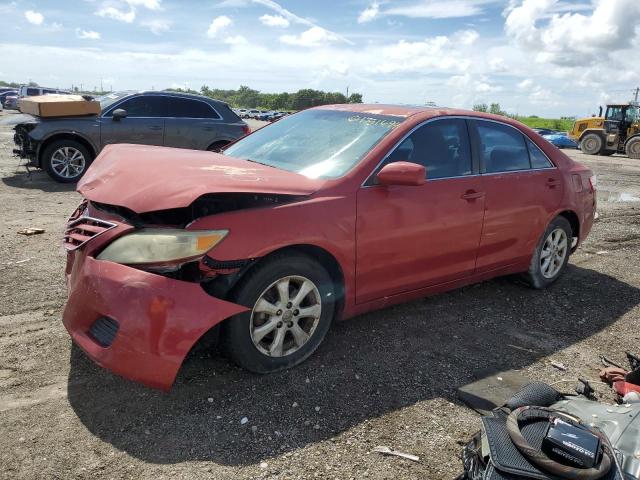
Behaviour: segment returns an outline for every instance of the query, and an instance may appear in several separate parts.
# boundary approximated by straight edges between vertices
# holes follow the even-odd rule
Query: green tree
[[[348,103],[362,103],[363,100],[362,95],[363,94],[357,93],[352,93],[348,98]]]
[[[473,106],[473,110],[479,112],[488,112],[489,108],[487,105],[487,104],[482,103],[484,104],[476,104]]]

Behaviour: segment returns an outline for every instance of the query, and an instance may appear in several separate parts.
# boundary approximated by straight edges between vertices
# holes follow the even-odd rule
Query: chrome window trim
[[[163,94],[141,94],[135,93],[126,97],[125,97],[115,104],[110,106],[106,113],[101,114],[100,118],[112,118],[106,114],[111,113],[126,101],[138,96],[163,97],[197,101],[203,103],[211,108],[211,109],[219,118],[197,117],[176,117],[172,116],[152,117],[133,116],[128,118],[157,119],[161,118],[166,119],[184,119],[199,120],[220,121],[224,121],[224,119],[212,105],[202,99],[194,98],[187,98],[169,94],[161,93]]]
[[[362,183],[360,188],[366,188],[379,186],[374,184],[368,185],[366,184],[374,175],[378,169],[393,152],[412,134],[419,128],[434,121],[450,119],[477,120],[485,121],[495,123],[509,127],[519,132],[522,136],[531,141],[537,146],[536,142],[532,140],[529,136],[519,129],[507,123],[492,119],[486,119],[481,117],[456,115],[445,115],[428,119],[415,126],[400,139],[378,163]],[[450,179],[466,178],[480,176],[497,175],[513,173],[519,173],[532,171],[549,170],[557,170],[558,168],[540,147],[538,147],[553,167],[534,168],[496,172],[482,173],[449,177],[444,177],[432,179],[427,178],[426,182]],[[472,154],[473,156],[473,145],[471,145]]]

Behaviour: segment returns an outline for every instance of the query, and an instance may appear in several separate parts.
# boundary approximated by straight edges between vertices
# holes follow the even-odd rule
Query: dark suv
[[[30,159],[32,165],[44,169],[56,181],[68,183],[77,181],[85,172],[91,162],[105,145],[116,143],[131,143],[216,151],[248,133],[250,128],[223,102],[202,96],[180,93],[151,91],[147,92],[118,92],[98,98],[102,108],[101,115],[62,117],[30,117],[27,121],[16,125],[14,138],[17,148],[13,152],[21,157]]]

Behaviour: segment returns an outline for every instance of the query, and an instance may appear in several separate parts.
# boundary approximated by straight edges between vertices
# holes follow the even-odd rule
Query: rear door
[[[163,95],[155,95],[145,94],[131,97],[124,101],[111,107],[101,118],[101,140],[102,146],[117,143],[128,143],[154,145],[162,146],[164,142],[165,119],[167,115],[167,97]],[[115,109],[124,109],[127,113],[126,119],[114,120],[112,114]]]
[[[168,116],[165,127],[165,146],[203,150],[208,148],[220,135],[219,130],[222,119],[218,112],[209,104],[201,100],[169,96],[168,101]]]
[[[479,273],[520,262],[529,261],[536,245],[550,218],[561,202],[563,190],[560,173],[542,151],[517,128],[496,121],[474,120],[470,122],[472,137],[478,153],[482,175],[482,189],[486,193],[484,223],[476,267]]]

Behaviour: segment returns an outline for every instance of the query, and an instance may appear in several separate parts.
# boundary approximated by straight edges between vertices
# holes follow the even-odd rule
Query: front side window
[[[117,109],[124,109],[127,113],[127,117],[167,117],[167,106],[166,97],[162,96],[142,95],[141,96],[133,97],[118,105]],[[112,116],[113,111],[110,111],[107,116]]]
[[[383,138],[403,121],[406,117],[321,109],[310,109],[284,118],[241,139],[226,149],[224,154],[281,169],[299,173],[311,178],[337,178],[342,176],[352,168]]]
[[[453,177],[468,175],[472,173],[472,165],[471,154],[466,122],[461,119],[445,119],[431,122],[419,128],[403,141],[389,156],[384,164],[400,161],[406,161],[422,165],[426,168],[427,179],[433,179]]]
[[[475,121],[477,129],[483,173],[495,173],[513,171],[530,169],[529,153],[523,136],[519,131],[512,127],[500,123],[483,121]]]
[[[198,118],[219,119],[219,116],[210,105],[202,101],[173,97],[169,97],[168,101],[169,103],[169,116],[179,118]]]

